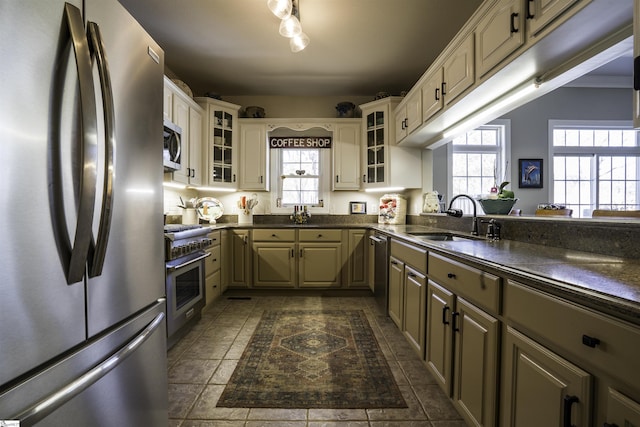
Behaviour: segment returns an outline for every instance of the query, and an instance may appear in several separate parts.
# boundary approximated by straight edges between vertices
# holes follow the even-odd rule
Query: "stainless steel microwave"
[[[171,172],[181,169],[181,150],[182,128],[165,119],[164,122],[164,133],[163,162],[165,172]]]

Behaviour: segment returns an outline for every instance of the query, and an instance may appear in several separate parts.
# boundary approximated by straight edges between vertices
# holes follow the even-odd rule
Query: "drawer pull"
[[[563,427],[575,427],[571,423],[571,409],[573,404],[579,402],[579,398],[576,396],[571,396],[567,395],[564,397],[563,414]]]
[[[277,237],[276,234],[272,234],[271,236],[273,237]]]
[[[408,271],[407,276],[411,278],[415,278],[417,277],[415,273],[411,272],[409,272]]]
[[[449,321],[447,319],[447,312],[450,308],[450,307],[445,305],[442,310],[442,322],[444,325],[448,325],[449,323]]]
[[[322,238],[323,237],[322,234],[318,234],[318,238]]]
[[[453,312],[452,315],[452,323],[453,331],[458,333],[459,329],[457,325],[457,319],[460,313],[458,312]]]
[[[583,335],[582,338],[582,343],[587,346],[593,348],[594,348],[600,344],[600,340],[598,338],[587,336],[589,335]]]
[[[457,276],[453,273],[447,273],[447,277],[450,278],[455,279],[456,277]]]

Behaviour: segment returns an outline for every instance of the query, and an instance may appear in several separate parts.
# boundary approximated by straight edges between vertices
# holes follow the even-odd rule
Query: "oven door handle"
[[[206,252],[206,253],[198,257],[181,264],[173,266],[168,266],[167,269],[169,271],[174,271],[178,269],[189,265],[202,260],[212,255],[210,252]]]

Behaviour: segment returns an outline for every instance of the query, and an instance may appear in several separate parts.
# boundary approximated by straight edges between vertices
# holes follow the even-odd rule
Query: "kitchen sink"
[[[417,232],[408,234],[422,240],[439,241],[463,241],[478,240],[482,240],[482,238],[477,236],[463,235],[447,232]]]

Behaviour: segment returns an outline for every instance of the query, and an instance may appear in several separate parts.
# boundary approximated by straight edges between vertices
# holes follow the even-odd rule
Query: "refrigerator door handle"
[[[115,175],[115,152],[116,146],[114,101],[109,69],[102,38],[99,27],[95,22],[87,22],[87,33],[91,54],[95,56],[102,94],[103,112],[105,139],[104,182],[98,232],[95,242],[91,243],[89,254],[89,277],[100,276],[103,268],[109,236],[113,207],[113,190]]]
[[[112,370],[122,363],[126,358],[132,354],[164,323],[165,313],[161,312],[139,333],[122,346],[119,350],[95,367],[89,370],[74,380],[57,390],[47,397],[36,403],[20,413],[13,416],[7,419],[21,420],[21,425],[32,425],[40,421],[80,393],[99,380]]]
[[[87,257],[92,236],[92,226],[96,192],[97,128],[96,102],[94,89],[90,54],[86,36],[84,32],[84,23],[79,9],[71,4],[65,3],[65,16],[74,52],[78,78],[79,96],[81,108],[82,134],[79,146],[82,161],[79,181],[80,185],[77,209],[77,220],[74,241],[71,251],[67,273],[67,282],[71,284],[81,281],[85,272]]]

